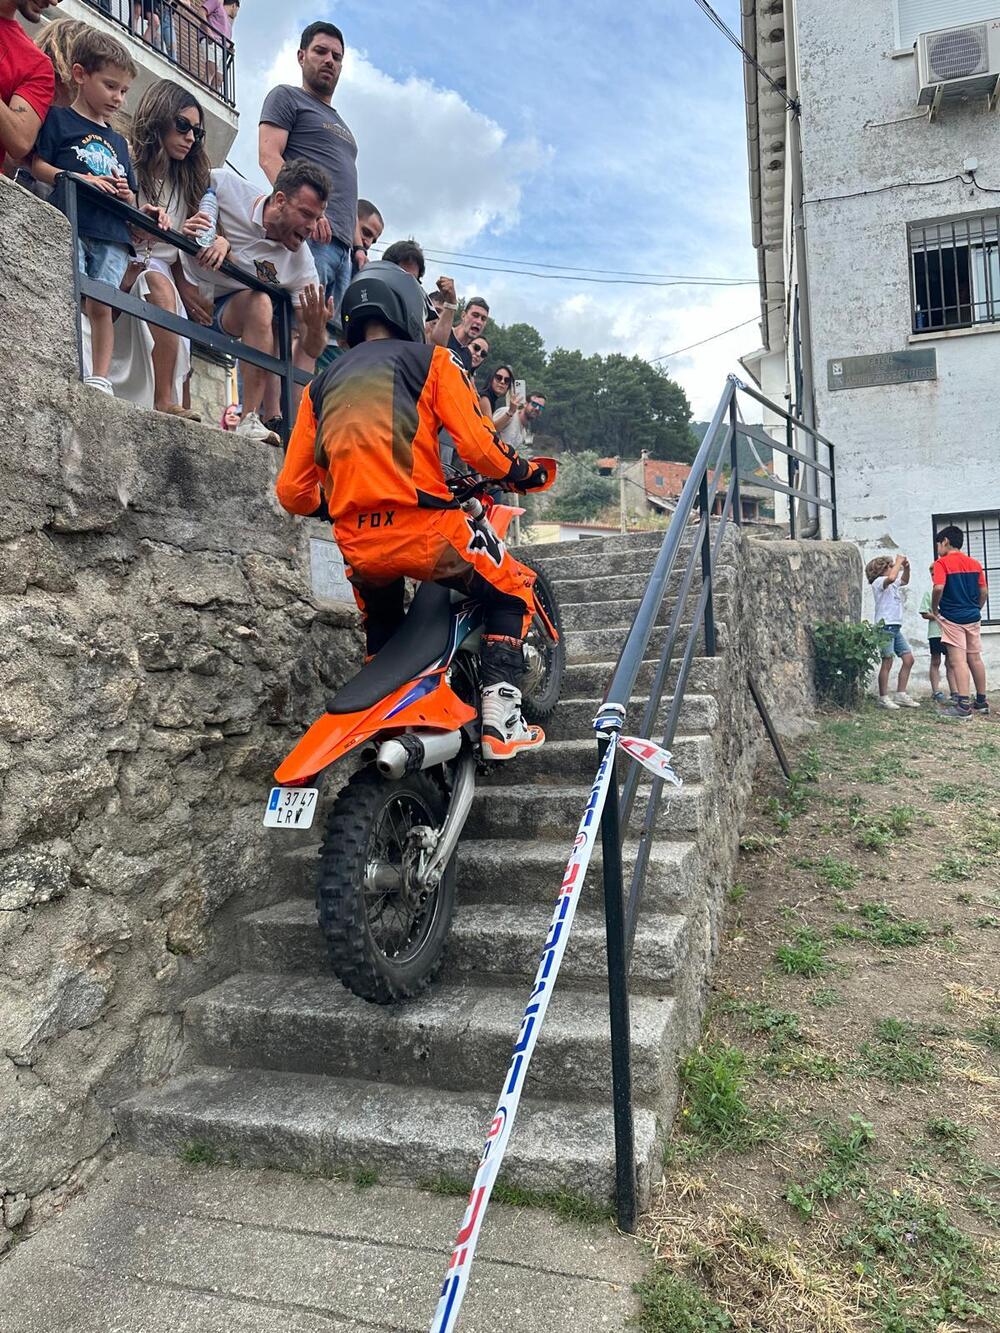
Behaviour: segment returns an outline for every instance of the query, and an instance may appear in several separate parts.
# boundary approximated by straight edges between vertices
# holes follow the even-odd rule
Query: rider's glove
[[[516,480],[512,480],[508,483],[516,492],[523,493],[538,489],[544,489],[548,483],[549,477],[548,470],[532,460],[528,465],[528,471],[524,477]]]

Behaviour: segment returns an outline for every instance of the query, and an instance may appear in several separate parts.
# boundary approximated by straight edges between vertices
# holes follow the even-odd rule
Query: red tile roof
[[[656,496],[669,497],[679,496],[692,470],[688,465],[675,462],[646,459],[644,463],[644,485],[647,492]]]

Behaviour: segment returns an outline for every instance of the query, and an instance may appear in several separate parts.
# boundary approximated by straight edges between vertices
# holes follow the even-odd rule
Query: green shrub
[[[856,705],[860,700],[871,672],[881,659],[881,631],[868,622],[854,623],[846,622],[823,622],[813,627],[814,667],[814,680],[820,700],[836,705],[847,707]]]

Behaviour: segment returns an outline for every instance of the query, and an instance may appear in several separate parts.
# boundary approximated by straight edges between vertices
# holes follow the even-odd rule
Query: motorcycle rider
[[[404,617],[404,579],[433,580],[468,593],[484,606],[485,622],[481,652],[483,753],[500,761],[545,742],[542,729],[523,720],[518,684],[524,668],[522,645],[534,612],[533,572],[512,557],[501,540],[484,533],[461,509],[447,486],[440,460],[437,435],[442,428],[451,434],[458,454],[474,471],[503,482],[505,489],[523,492],[547,485],[548,469],[523,458],[501,440],[483,412],[464,368],[449,350],[424,341],[425,298],[417,280],[393,263],[370,262],[349,285],[339,311],[350,349],[313,380],[303,397],[277,487],[278,500],[289,513],[329,517],[362,615],[369,658],[386,644]]]

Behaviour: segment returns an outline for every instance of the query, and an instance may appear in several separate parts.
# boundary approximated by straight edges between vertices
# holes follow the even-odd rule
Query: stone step
[[[492,982],[501,978],[523,986],[533,981],[553,913],[548,904],[512,907],[504,904],[468,904],[458,907],[444,970],[444,977],[489,978]],[[684,915],[644,914],[637,927],[629,976],[630,995],[670,995],[686,961],[689,942],[688,921]],[[603,911],[581,909],[577,912],[559,976],[559,985],[566,983],[579,990],[592,989],[607,998],[606,926]]]
[[[459,847],[457,871],[459,902],[481,901],[520,904],[539,902],[554,906],[571,847],[571,836],[562,841],[541,841],[526,843],[516,839],[467,839]],[[668,913],[685,911],[702,896],[703,861],[694,841],[660,839],[653,845],[646,877],[644,911]],[[583,903],[597,910],[602,910],[603,853],[598,838],[582,894]],[[636,846],[630,842],[624,847],[623,860],[626,888],[635,863]]]
[[[424,1185],[444,1177],[472,1181],[499,1092],[502,1068],[492,1089],[458,1093],[265,1070],[193,1069],[161,1086],[146,1091],[118,1107],[119,1133],[126,1145],[154,1154],[175,1156],[193,1144],[245,1166],[271,1167],[305,1174],[330,1175],[359,1168],[375,1169],[381,1179]],[[512,1184],[538,1191],[569,1191],[604,1203],[613,1196],[615,1161],[610,1094],[593,1103],[541,1102],[528,1098],[521,1103],[502,1174]],[[651,1166],[658,1145],[654,1112],[637,1106],[634,1117],[641,1200],[648,1202]]]
[[[566,698],[592,697],[596,701],[602,699],[612,677],[616,663],[613,659],[603,663],[587,662],[569,662],[564,669],[562,695]],[[722,658],[695,657],[692,661],[686,688],[693,693],[712,693],[721,687]],[[654,658],[649,658],[641,664],[636,680],[636,690],[646,694],[652,682],[659,662]],[[677,642],[667,676],[666,688],[671,689],[676,680],[682,643]]]
[[[562,556],[536,555],[535,552],[550,549],[539,546],[523,548],[515,554],[523,557],[534,568],[543,569],[549,578],[558,585],[564,580],[576,580],[586,577],[586,571],[594,567],[595,557],[584,550],[578,555]],[[647,548],[643,550],[601,554],[597,557],[602,573],[608,576],[632,575],[648,580],[654,566],[658,548]]]
[[[629,554],[648,551],[655,555],[662,545],[666,534],[664,529],[624,535],[618,534],[557,542],[525,544],[515,550],[513,554],[528,557],[537,553],[537,558],[547,560],[555,558],[593,558],[594,554]]]
[[[626,598],[572,602],[559,601],[562,626],[565,632],[613,627],[625,623],[631,625],[637,615],[641,602],[640,596]],[[674,615],[675,601],[670,597],[663,600],[653,622],[657,626],[666,626]],[[689,624],[696,607],[699,591],[691,591],[687,597],[683,614],[685,621]],[[726,594],[720,590],[715,597],[715,612],[718,616],[725,608]]]
[[[562,699],[552,717],[545,724],[546,740],[577,740],[594,736],[593,724],[598,705],[592,697]],[[719,708],[715,695],[685,693],[680,709],[677,729],[679,733],[709,734],[718,726]],[[627,716],[638,726],[642,719],[648,700],[640,695],[632,698]],[[656,719],[664,723],[672,705],[673,695],[663,694]],[[510,764],[521,762],[516,757]]]
[[[488,979],[492,986],[500,981],[525,984],[533,979],[552,916],[551,903],[518,904],[474,902],[458,906],[449,940],[444,979]],[[248,915],[238,923],[237,932],[241,968],[246,972],[307,972],[329,975],[330,969],[325,941],[312,902],[299,897]],[[644,914],[637,931],[630,973],[630,986],[634,992],[668,993],[687,951],[687,918],[681,915]],[[560,982],[584,989],[606,990],[605,922],[600,911],[579,909],[560,972]]]
[[[479,778],[479,784],[483,790],[512,785],[563,784],[572,779],[594,780],[598,764],[596,737],[582,740],[549,740],[537,749],[524,752],[514,761],[494,765],[489,774]],[[671,750],[673,766],[684,782],[700,782],[711,775],[713,763],[713,744],[710,736],[696,734],[680,734],[675,737]],[[652,779],[642,769],[643,784]],[[635,723],[641,719],[641,712],[636,708]]]
[[[477,791],[470,814],[466,835],[468,840],[518,838],[525,842],[536,839],[553,839],[568,847],[576,831],[590,792],[590,787],[550,785],[539,789],[503,787]],[[683,838],[696,832],[711,815],[713,804],[709,786],[701,784],[691,784],[678,789],[671,788],[664,796],[657,819],[658,836],[662,839]],[[507,867],[506,874],[516,873],[520,857],[516,857]]]
[[[333,974],[251,973],[239,973],[188,1003],[184,1028],[189,1050],[197,1063],[228,1067],[263,1068],[452,1090],[496,1089],[506,1067],[530,990],[530,983],[504,987],[440,981],[418,998],[397,1006],[372,1005],[348,992]],[[607,995],[559,984],[553,996],[530,1069],[526,1091],[535,1096],[598,1100],[610,1087],[610,1040]],[[654,1102],[672,1067],[678,1027],[672,998],[637,994],[631,1003],[632,1065],[635,1097],[642,1105]],[[544,930],[536,943],[540,953]]]
[[[605,574],[602,561],[600,577],[587,577],[584,569],[573,571],[573,577],[564,576],[552,580],[560,605],[584,602],[598,602],[641,598],[644,594],[652,571],[651,567],[614,574]],[[666,597],[672,603],[679,591],[687,562],[681,562],[668,580]],[[719,565],[716,570],[715,586],[717,590],[730,588],[734,573],[733,566]],[[700,569],[695,569],[689,594],[700,594],[701,580]]]
[[[570,664],[587,664],[617,659],[631,628],[622,615],[620,625],[594,629],[564,629],[567,660]],[[657,661],[665,636],[665,625],[657,625],[654,629],[646,648],[643,660]],[[685,619],[679,627],[676,643],[678,652],[683,652],[691,626],[690,619]],[[725,622],[716,621],[717,646],[723,651],[727,643]],[[699,628],[695,649],[696,655],[704,655],[704,632]]]

